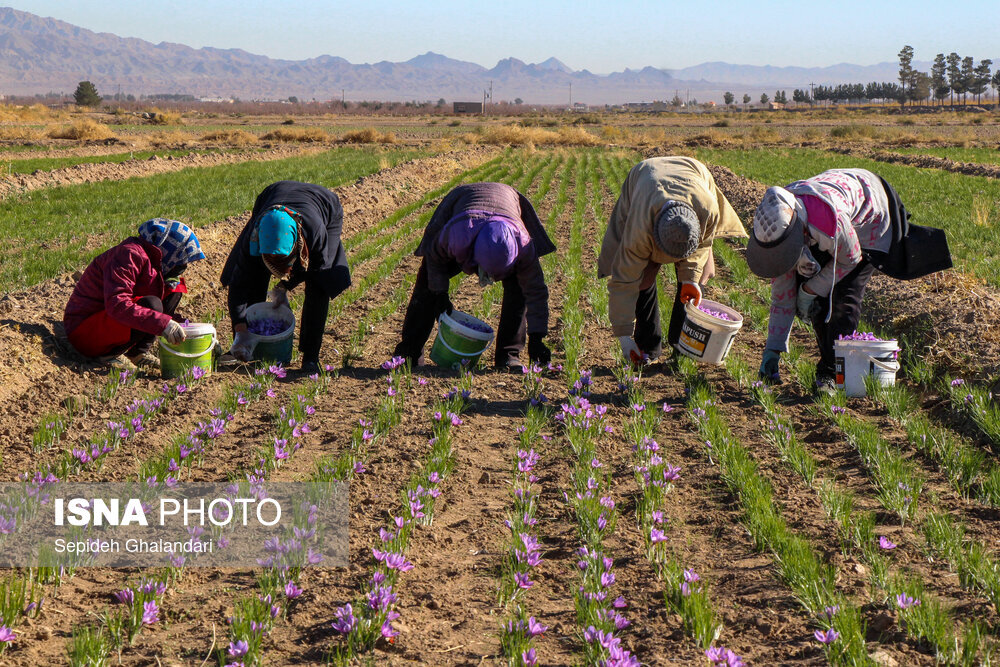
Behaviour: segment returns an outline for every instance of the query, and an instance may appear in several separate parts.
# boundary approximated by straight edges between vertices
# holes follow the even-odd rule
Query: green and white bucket
[[[277,363],[287,366],[291,361],[293,346],[295,323],[294,313],[286,306],[275,309],[269,301],[251,305],[247,309],[247,320],[248,324],[258,320],[267,319],[274,319],[281,320],[287,324],[287,328],[283,332],[272,335],[265,335],[251,334],[256,341],[252,358],[256,360]]]
[[[178,345],[172,345],[163,336],[159,338],[159,355],[162,376],[167,379],[179,377],[194,367],[199,367],[209,373],[213,370],[214,360],[214,349],[217,342],[216,331],[213,325],[206,323],[192,323],[182,325],[187,338]]]
[[[431,360],[441,367],[456,370],[466,366],[474,366],[484,352],[489,348],[494,336],[493,329],[486,323],[466,313],[454,311],[450,314],[442,313],[438,321],[438,331],[430,355]]]

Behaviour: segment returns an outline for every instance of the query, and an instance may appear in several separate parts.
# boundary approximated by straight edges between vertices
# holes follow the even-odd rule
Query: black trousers
[[[132,329],[129,342],[111,350],[109,356],[125,355],[131,357],[143,354],[150,350],[157,336],[136,329]],[[143,307],[173,316],[181,300],[182,293],[176,292],[170,294],[165,301],[153,296],[142,297],[135,303]]]
[[[318,278],[308,277],[304,280],[305,288],[299,335],[299,347],[303,362],[318,362],[329,309],[330,297]],[[231,285],[228,294],[228,302],[231,318],[236,319],[237,303],[252,305],[266,300],[271,277],[270,274],[263,274],[248,281],[244,281],[237,285]]]
[[[394,356],[400,356],[410,360],[415,365],[419,359],[439,314],[435,308],[434,298],[428,286],[426,260],[423,260],[419,269],[411,298],[405,314],[400,340],[394,351]],[[499,324],[496,332],[495,361],[496,365],[503,365],[511,358],[518,358],[525,345],[526,337],[526,306],[524,296],[515,276],[502,280],[503,294]]]
[[[651,264],[647,270],[640,288],[635,311],[635,327],[633,337],[637,346],[646,353],[655,356],[662,353],[663,339],[656,281],[659,265]],[[667,335],[667,343],[671,348],[678,342],[685,317],[684,308],[680,301],[680,281],[677,282]]]
[[[819,313],[812,321],[820,353],[820,360],[817,366],[817,376],[834,376],[835,370],[834,343],[839,336],[852,334],[857,328],[861,314],[861,305],[867,285],[876,268],[864,259],[855,269],[836,283],[833,290],[832,301],[832,314],[828,323],[825,321],[829,310],[829,297],[817,297],[817,301],[821,302]],[[828,254],[821,252],[814,252],[814,259],[823,266],[830,259]],[[797,282],[798,286],[804,283],[807,279],[799,276]]]

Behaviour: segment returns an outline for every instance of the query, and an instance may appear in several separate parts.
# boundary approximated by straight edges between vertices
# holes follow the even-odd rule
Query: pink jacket
[[[159,248],[138,237],[130,237],[118,245],[107,250],[92,261],[75,287],[64,312],[64,325],[68,335],[86,319],[95,313],[105,310],[111,318],[133,329],[156,335],[162,334],[171,319],[169,315],[139,306],[134,302],[138,299],[147,296],[165,297],[165,284],[160,270],[161,252]]]

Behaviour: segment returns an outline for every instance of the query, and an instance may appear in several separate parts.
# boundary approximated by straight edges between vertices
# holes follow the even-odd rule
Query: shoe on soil
[[[835,396],[837,389],[835,378],[833,376],[823,375],[818,375],[816,379],[815,392],[818,395]]]
[[[98,363],[105,365],[109,367],[133,372],[137,370],[137,366],[127,357],[124,355],[119,355],[115,356],[111,356],[101,357],[97,359]]]
[[[303,361],[301,367],[301,372],[307,375],[311,375],[320,373],[321,368],[318,361],[309,360],[307,361]]]
[[[522,374],[523,372],[523,365],[518,357],[510,356],[506,360],[502,359],[496,361],[495,366],[498,371],[511,373]]]
[[[128,356],[128,360],[137,367],[143,367],[151,369],[160,369],[160,359],[151,352],[147,351],[139,354]]]

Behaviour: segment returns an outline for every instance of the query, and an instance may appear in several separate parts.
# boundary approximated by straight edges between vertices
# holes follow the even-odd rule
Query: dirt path
[[[1000,165],[995,165],[958,161],[942,157],[930,155],[897,153],[890,151],[867,148],[853,147],[830,147],[830,151],[842,154],[866,158],[882,162],[902,164],[920,168],[933,168],[960,174],[993,178],[1000,178]]]

